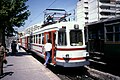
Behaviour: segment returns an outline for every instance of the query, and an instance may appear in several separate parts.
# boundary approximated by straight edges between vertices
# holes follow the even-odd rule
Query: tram
[[[24,35],[20,37],[21,46],[27,49],[35,52],[40,56],[45,59],[46,57],[46,55],[44,51],[44,45],[49,38],[52,42],[51,59],[51,63],[49,64],[56,65],[57,65],[65,67],[77,67],[82,66],[89,65],[89,62],[87,58],[89,57],[89,53],[86,50],[85,40],[84,33],[84,28],[80,26],[78,22],[70,22],[64,21],[66,22],[57,22],[53,24],[47,25],[44,26],[40,24],[36,24],[26,29],[25,28]]]

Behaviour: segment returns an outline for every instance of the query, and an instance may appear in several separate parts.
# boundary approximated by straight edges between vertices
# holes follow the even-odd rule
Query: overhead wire
[[[46,8],[50,8],[56,1],[57,0],[55,0]]]
[[[34,20],[38,18],[44,11],[43,11],[38,14],[40,15],[38,15],[31,20],[30,21],[27,26],[29,26],[33,21]],[[54,0],[46,9],[51,7],[56,1],[57,0]]]

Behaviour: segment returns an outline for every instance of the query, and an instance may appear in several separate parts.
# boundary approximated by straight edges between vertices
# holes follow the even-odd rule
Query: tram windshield
[[[58,45],[61,46],[66,46],[67,45],[66,38],[66,30],[64,29],[60,29],[62,30],[58,31]]]
[[[70,45],[73,46],[82,46],[83,45],[83,41],[82,30],[71,30],[70,33]]]

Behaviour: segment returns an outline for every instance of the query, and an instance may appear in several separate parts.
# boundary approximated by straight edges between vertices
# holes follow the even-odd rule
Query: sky
[[[28,0],[26,4],[26,5],[30,6],[28,7],[28,11],[29,9],[31,14],[28,18],[29,19],[25,21],[25,25],[20,27],[19,29],[18,27],[18,31],[23,31],[24,29],[37,23],[39,23],[43,22],[44,18],[44,16],[43,11],[48,8],[50,8],[55,9],[53,8],[58,9],[58,8],[61,9],[65,9],[65,10],[69,12],[67,13],[72,13],[73,11],[76,7],[77,1],[79,0]]]

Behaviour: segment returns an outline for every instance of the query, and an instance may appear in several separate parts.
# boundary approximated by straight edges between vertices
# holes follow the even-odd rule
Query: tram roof
[[[105,23],[113,21],[117,21],[120,20],[120,16],[116,16],[118,17],[114,17],[106,19],[93,22],[86,24],[86,26],[95,25],[96,24]]]
[[[62,22],[49,25],[48,25],[44,27],[39,30],[34,31],[33,33],[36,32],[40,31],[44,31],[48,29],[58,29],[63,27],[61,26],[66,26],[67,28],[67,25],[76,24],[80,24],[78,22],[74,21],[70,22]],[[83,27],[80,26],[81,30]]]
[[[25,35],[20,38],[23,38],[31,35],[29,34],[25,34]]]

